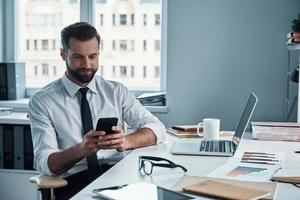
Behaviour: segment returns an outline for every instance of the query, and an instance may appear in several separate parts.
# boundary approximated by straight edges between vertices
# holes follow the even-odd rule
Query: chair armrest
[[[32,183],[35,183],[39,189],[57,188],[63,187],[67,185],[68,183],[67,181],[61,178],[48,176],[42,176],[39,175],[32,177],[28,180]]]

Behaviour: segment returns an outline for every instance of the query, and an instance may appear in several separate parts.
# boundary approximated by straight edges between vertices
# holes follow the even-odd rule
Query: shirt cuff
[[[156,137],[156,144],[158,144],[164,141],[166,137],[166,129],[164,125],[162,124],[153,123],[149,123],[145,125],[141,128],[147,128],[151,129],[154,133]]]
[[[57,175],[53,174],[49,168],[48,164],[48,160],[49,156],[53,153],[59,152],[59,150],[57,149],[47,149],[49,150],[44,150],[39,156],[36,161],[36,164],[38,172],[43,175],[51,176],[55,176]]]

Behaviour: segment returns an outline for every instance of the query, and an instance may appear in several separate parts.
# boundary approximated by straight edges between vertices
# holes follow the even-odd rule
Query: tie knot
[[[81,92],[82,96],[86,96],[87,92],[89,88],[85,87],[87,88],[80,88],[79,91]]]

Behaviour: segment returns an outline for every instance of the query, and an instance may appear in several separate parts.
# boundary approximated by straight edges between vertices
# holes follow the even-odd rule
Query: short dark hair
[[[96,38],[98,42],[98,47],[100,44],[100,36],[96,29],[90,24],[86,22],[76,22],[64,28],[61,32],[61,41],[63,49],[67,50],[70,48],[69,45],[69,41],[72,37],[77,39],[78,40],[83,41],[87,41],[95,37],[97,37]]]

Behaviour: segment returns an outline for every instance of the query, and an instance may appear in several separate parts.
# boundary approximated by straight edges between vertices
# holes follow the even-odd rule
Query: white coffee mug
[[[200,137],[200,133],[199,128],[203,126],[203,139],[206,140],[215,140],[219,139],[220,125],[220,119],[214,118],[207,118],[203,119],[203,122],[198,123],[197,133]]]

